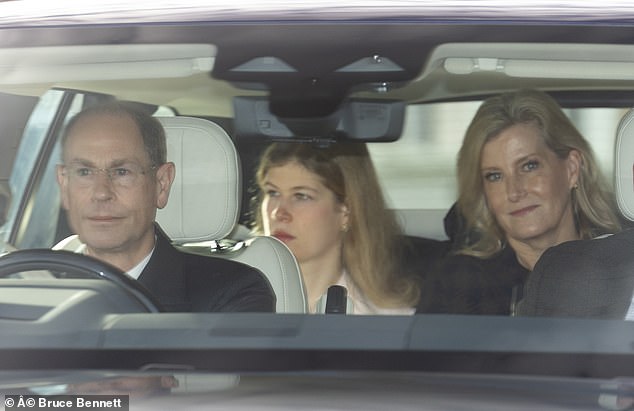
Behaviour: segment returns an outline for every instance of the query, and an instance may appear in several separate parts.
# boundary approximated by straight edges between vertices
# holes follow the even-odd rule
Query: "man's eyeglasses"
[[[146,174],[158,166],[153,166],[145,168],[137,164],[132,163],[110,168],[99,168],[80,165],[64,165],[63,174],[69,177],[70,181],[80,187],[89,187],[94,185],[97,180],[100,173],[104,173],[114,185],[118,187],[129,188],[135,186],[139,180],[140,176]]]

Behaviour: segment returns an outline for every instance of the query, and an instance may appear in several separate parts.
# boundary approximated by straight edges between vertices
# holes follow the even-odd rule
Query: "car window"
[[[43,144],[48,128],[52,122],[53,117],[59,104],[63,93],[53,91],[42,97],[33,112],[21,138],[20,148],[18,152],[10,178],[10,185],[13,198],[8,213],[8,221],[14,221],[23,200],[22,196],[29,181],[30,174],[38,157],[39,151],[39,147]],[[11,231],[9,226],[6,235]]]
[[[64,96],[68,94],[58,90],[52,90],[45,93],[40,99],[25,129],[24,135],[21,141],[11,178],[12,190],[16,193],[22,193],[23,197],[16,198],[12,205],[10,214],[11,218],[16,219],[18,213],[28,213],[28,223],[19,228],[19,235],[14,242],[15,246],[22,248],[40,248],[51,247],[55,242],[55,236],[58,230],[60,197],[55,175],[55,168],[59,163],[60,149],[56,139],[50,139],[50,134],[56,117],[62,109],[62,103]],[[83,99],[81,93],[73,96],[64,118],[63,125],[75,114],[81,110]],[[34,166],[40,160],[41,150],[46,150],[47,162],[43,165]],[[46,146],[47,138],[54,143]]]
[[[401,138],[395,143],[369,145],[384,190],[395,209],[415,209],[448,210],[456,199],[456,157],[466,130],[482,101],[408,105],[405,126]],[[599,162],[603,173],[607,176],[612,176],[614,160],[614,144],[618,123],[629,108],[597,108],[565,109],[570,119],[591,144]]]

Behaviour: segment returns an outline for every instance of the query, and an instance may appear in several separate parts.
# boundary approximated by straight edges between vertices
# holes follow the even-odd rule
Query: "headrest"
[[[618,206],[624,216],[630,220],[634,221],[634,109],[630,109],[624,116],[618,126],[615,147],[615,190]]]
[[[238,154],[232,140],[220,126],[208,120],[188,117],[159,117],[167,135],[167,160],[174,162],[176,167],[176,175],[171,190],[167,206],[157,212],[157,221],[173,242],[180,243],[215,240],[227,237],[237,223],[240,206],[241,184],[241,172]]]

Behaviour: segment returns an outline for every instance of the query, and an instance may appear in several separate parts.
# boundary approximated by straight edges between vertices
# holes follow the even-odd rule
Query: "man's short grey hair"
[[[138,106],[128,103],[116,101],[106,103],[92,106],[83,110],[77,114],[70,120],[65,129],[62,139],[62,148],[64,148],[68,137],[77,123],[86,118],[99,115],[111,115],[131,118],[136,124],[142,137],[145,149],[153,166],[159,166],[167,162],[167,153],[165,132],[161,123],[149,113]]]

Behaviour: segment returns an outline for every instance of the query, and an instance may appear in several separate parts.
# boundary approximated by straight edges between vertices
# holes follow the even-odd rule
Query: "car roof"
[[[271,2],[251,1],[177,4],[173,2],[107,2],[99,4],[38,3],[38,7],[23,7],[34,2],[27,1],[0,3],[0,53],[5,69],[0,78],[0,90],[37,94],[52,87],[88,90],[175,108],[179,114],[225,117],[232,116],[231,97],[238,95],[263,95],[270,92],[273,99],[301,100],[316,111],[320,101],[327,109],[348,96],[401,100],[412,103],[479,99],[499,92],[520,88],[537,88],[558,93],[576,104],[605,104],[631,105],[632,76],[634,65],[634,49],[629,40],[634,37],[634,5],[616,1],[594,5],[584,1],[550,2],[463,2],[363,1]],[[178,90],[165,87],[166,78],[178,77]],[[35,60],[42,69],[36,73],[26,68]],[[85,73],[89,64],[101,68],[92,75]],[[130,68],[131,61],[137,61],[137,76]]]
[[[264,1],[260,0],[220,0],[213,2],[202,0],[190,0],[186,2],[141,0],[134,3],[118,0],[105,0],[98,3],[69,1],[50,2],[38,0],[22,0],[2,4],[3,13],[0,22],[3,26],[54,25],[69,25],[91,23],[112,23],[222,21],[302,21],[325,20],[356,21],[418,20],[457,21],[553,21],[557,22],[600,21],[631,21],[634,16],[634,4],[628,0],[612,0],[599,3],[582,0],[568,0],[555,2],[548,0],[517,0],[511,3],[501,0],[466,1],[462,0],[427,0],[423,2],[411,0],[311,0],[300,2],[289,0]]]

